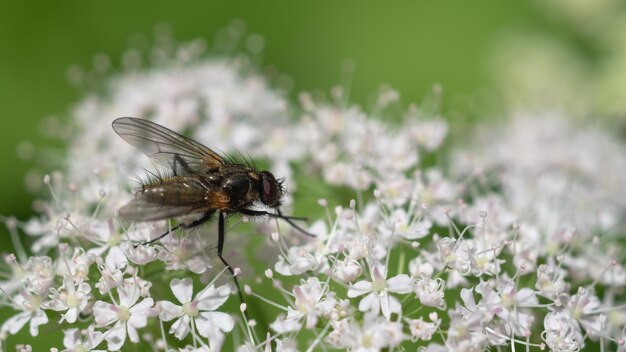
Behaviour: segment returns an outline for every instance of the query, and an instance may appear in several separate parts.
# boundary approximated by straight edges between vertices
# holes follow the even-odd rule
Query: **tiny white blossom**
[[[65,277],[63,283],[59,290],[51,289],[50,300],[45,303],[46,308],[58,311],[65,311],[61,318],[60,322],[67,321],[68,323],[72,323],[76,322],[78,315],[86,309],[91,295],[91,287],[87,282],[83,282],[75,286],[73,279],[69,277]]]
[[[55,271],[51,258],[46,256],[40,256],[36,257],[30,257],[28,262],[23,271],[23,281],[25,289],[29,292],[35,295],[41,295],[46,293],[53,283]]]
[[[415,286],[414,291],[421,303],[426,306],[436,307],[441,309],[445,308],[445,302],[444,298],[445,292],[445,282],[441,279],[432,279],[428,277],[423,277],[425,278],[420,278],[415,281]]]
[[[67,276],[69,275],[75,283],[86,281],[88,278],[90,267],[95,261],[94,256],[86,253],[84,249],[80,247],[76,247],[71,257],[64,258],[62,257],[57,260],[56,271],[57,275]]]
[[[536,306],[538,302],[534,292],[528,288],[523,288],[518,291],[515,287],[513,282],[504,279],[498,286],[496,291],[485,282],[482,282],[473,289],[482,295],[481,300],[476,304],[470,289],[462,289],[462,298],[466,308],[470,311],[475,312],[481,312],[483,315],[483,321],[486,325],[497,315],[506,326],[520,336],[527,336],[530,332],[530,328],[534,318],[530,313],[526,312],[524,308]]]
[[[287,257],[280,255],[279,260],[275,265],[275,270],[279,273],[286,276],[294,275],[298,275],[310,270],[313,270],[317,268],[319,264],[318,258],[313,253],[309,252],[306,248],[294,246],[289,248]]]
[[[362,275],[363,270],[359,262],[353,259],[346,259],[344,260],[337,260],[334,264],[332,268],[333,272],[333,278],[340,282],[345,283],[351,283]]]
[[[603,317],[600,299],[594,294],[593,290],[580,288],[578,293],[569,297],[565,295],[561,296],[560,299],[564,308],[563,312],[579,323],[582,329],[591,336],[596,337],[603,334]]]
[[[0,328],[0,332],[14,334],[18,332],[27,323],[29,323],[29,331],[32,336],[37,336],[39,331],[39,326],[48,322],[48,318],[46,314],[42,309],[42,297],[38,295],[32,295],[22,289],[17,295],[13,297],[14,308],[22,310],[23,311],[7,319]]]
[[[179,339],[183,339],[190,333],[192,326],[196,327],[199,334],[209,340],[209,346],[212,350],[216,349],[219,350],[224,338],[224,333],[232,330],[234,326],[234,320],[226,313],[214,311],[227,300],[230,294],[230,290],[228,286],[221,286],[216,288],[213,284],[208,285],[193,298],[193,284],[191,279],[187,278],[183,279],[174,279],[169,283],[172,291],[182,306],[177,305],[167,301],[160,301],[159,304],[161,310],[160,317],[165,321],[177,319],[168,331]]]
[[[388,347],[393,348],[403,342],[407,337],[402,331],[402,324],[398,322],[392,322],[382,317],[370,313],[366,313],[361,324],[358,323],[352,319],[344,319],[333,323],[333,330],[328,334],[327,339],[335,348],[343,348],[361,352],[376,352]]]
[[[212,263],[209,256],[206,251],[207,243],[207,239],[192,233],[180,239],[176,236],[167,236],[160,241],[163,247],[158,254],[158,259],[167,264],[167,270],[176,270],[187,269],[194,273],[199,274],[205,273],[208,269],[212,267]]]
[[[583,346],[583,337],[575,320],[562,313],[554,312],[546,315],[544,319],[544,330],[541,335],[546,344],[552,351],[565,352],[570,352],[579,351]]]
[[[336,303],[335,299],[331,297],[323,298],[325,294],[325,289],[322,285],[317,277],[311,277],[301,284],[294,286],[293,291],[295,299],[293,307],[289,306],[287,316],[283,319],[279,319],[272,324],[272,328],[279,333],[297,330],[300,329],[302,320],[306,320],[306,329],[313,329],[317,324],[319,317],[331,311],[334,307]]]
[[[395,297],[389,294],[390,292],[399,293],[407,293],[413,291],[413,283],[411,279],[408,275],[402,274],[387,279],[387,268],[380,263],[376,263],[371,266],[371,277],[372,281],[367,281],[363,280],[351,285],[348,291],[348,297],[357,297],[366,294],[361,300],[359,304],[359,310],[364,312],[369,311],[377,315],[381,310],[384,316],[389,319],[392,313],[401,314],[401,308],[400,301]]]
[[[62,352],[76,352],[99,351],[104,351],[102,350],[96,350],[97,346],[104,340],[103,333],[94,329],[94,325],[90,325],[87,329],[82,331],[77,328],[73,328],[64,330],[64,336],[63,343],[65,348]]]
[[[139,336],[136,329],[143,328],[147,325],[148,317],[154,315],[152,308],[154,302],[152,298],[145,298],[139,302],[140,294],[140,288],[131,283],[125,282],[124,285],[118,287],[119,304],[113,304],[102,301],[97,301],[93,308],[96,327],[103,327],[112,325],[104,336],[108,343],[108,349],[116,351],[121,349],[128,335],[131,342],[135,343],[139,342]]]
[[[111,290],[120,286],[123,282],[123,273],[118,267],[112,268],[105,265],[101,265],[100,268],[101,277],[95,285],[95,287],[99,289],[100,294],[107,294]]]
[[[426,341],[430,340],[441,324],[442,320],[438,318],[437,312],[432,312],[429,316],[430,322],[426,321],[421,317],[417,319],[409,319],[407,320],[413,341],[421,340]]]

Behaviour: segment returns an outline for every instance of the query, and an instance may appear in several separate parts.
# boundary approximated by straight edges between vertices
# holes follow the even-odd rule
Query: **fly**
[[[127,142],[148,156],[171,167],[172,175],[143,183],[134,198],[119,210],[119,216],[125,219],[138,222],[177,219],[177,225],[161,235],[142,244],[149,244],[159,240],[178,229],[189,229],[201,226],[208,221],[217,213],[218,219],[218,257],[231,273],[237,287],[240,300],[244,301],[235,272],[223,257],[225,229],[225,220],[229,215],[238,214],[252,217],[265,216],[283,219],[296,229],[308,236],[314,236],[297,225],[292,220],[306,220],[305,218],[286,216],[280,212],[281,201],[285,194],[285,190],[280,181],[269,171],[259,171],[252,167],[225,158],[202,144],[148,120],[130,117],[122,117],[113,121],[112,126],[115,132]],[[275,212],[251,209],[256,204],[272,208]]]

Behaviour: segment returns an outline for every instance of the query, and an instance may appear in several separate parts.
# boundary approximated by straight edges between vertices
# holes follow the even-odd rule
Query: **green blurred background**
[[[210,47],[218,31],[238,18],[247,24],[247,33],[257,33],[264,37],[263,66],[270,65],[293,80],[292,101],[301,90],[328,90],[342,80],[342,65],[349,58],[356,66],[351,82],[351,101],[365,105],[383,83],[400,91],[403,103],[418,102],[438,83],[444,90],[442,113],[448,119],[455,120],[454,126],[489,115],[485,101],[510,102],[513,96],[528,105],[545,99],[583,114],[626,117],[626,99],[620,99],[626,91],[626,7],[623,0],[538,0],[518,1],[484,0],[460,1],[445,0],[381,2],[348,0],[338,1],[203,1],[189,2],[153,1],[149,2],[72,0],[60,2],[28,1],[3,1],[0,5],[0,93],[1,149],[0,215],[26,220],[33,214],[31,207],[34,196],[25,189],[24,180],[26,173],[37,166],[35,161],[18,158],[18,144],[25,153],[24,142],[29,142],[39,150],[63,148],[61,142],[44,138],[41,130],[42,120],[51,115],[65,118],[69,109],[84,93],[72,87],[66,79],[67,68],[74,64],[90,69],[96,54],[107,54],[118,68],[120,55],[129,48],[131,39],[137,33],[151,37],[157,24],[168,23],[173,30],[174,39],[179,42],[200,38],[206,39]],[[6,229],[0,226],[0,254],[12,250]]]
[[[438,82],[444,87],[444,112],[454,117],[454,102],[489,86],[488,59],[497,40],[506,33],[526,30],[553,31],[552,25],[529,3],[522,1],[508,2],[497,0],[451,1],[433,0],[429,1],[397,1],[392,3],[353,1],[213,1],[173,3],[169,1],[134,2],[126,1],[70,1],[56,2],[34,1],[4,1],[0,7],[0,117],[2,124],[0,144],[2,172],[0,187],[0,214],[29,218],[33,196],[24,188],[24,175],[35,164],[18,158],[16,150],[19,142],[28,141],[38,148],[59,147],[59,143],[43,138],[40,129],[41,118],[52,115],[63,115],[82,95],[66,81],[66,69],[74,63],[89,69],[95,54],[108,54],[115,64],[126,49],[133,34],[142,33],[150,37],[156,25],[163,22],[171,25],[176,41],[183,41],[201,37],[212,43],[216,32],[237,18],[246,21],[248,33],[258,33],[265,38],[264,63],[291,77],[294,83],[292,92],[317,89],[326,91],[340,81],[342,63],[349,58],[357,65],[352,80],[352,101],[365,104],[369,96],[382,84],[387,83],[399,90],[404,102],[418,101]],[[6,231],[2,229],[2,249],[7,248]]]

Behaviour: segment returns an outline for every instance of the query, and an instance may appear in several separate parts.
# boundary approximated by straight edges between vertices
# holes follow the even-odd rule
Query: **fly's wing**
[[[144,194],[139,194],[133,199],[121,208],[118,210],[119,216],[127,220],[140,222],[147,221],[155,221],[179,217],[186,215],[205,212],[209,210],[205,205],[182,204],[178,205],[163,205],[149,201],[147,196]]]
[[[118,211],[121,218],[133,221],[153,221],[174,218],[188,217],[213,211],[228,208],[230,200],[229,196],[219,188],[208,189],[201,184],[189,178],[181,177],[168,180],[152,185],[147,185],[145,189]]]
[[[138,118],[126,117],[122,117],[113,121],[112,126],[115,132],[128,143],[140,150],[150,157],[172,166],[176,174],[188,174],[205,171],[224,164],[224,159],[219,155],[207,147],[191,139],[181,135],[167,128],[148,120]]]

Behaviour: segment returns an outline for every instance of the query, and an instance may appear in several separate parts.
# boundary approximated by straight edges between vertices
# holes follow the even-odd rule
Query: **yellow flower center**
[[[78,304],[78,300],[75,294],[68,294],[66,301],[67,305],[70,307],[76,307]]]
[[[387,285],[385,280],[378,280],[374,279],[372,283],[372,290],[373,292],[377,292],[379,293],[383,291],[387,288]]]
[[[119,320],[123,322],[128,321],[130,317],[130,312],[128,308],[124,306],[119,306],[118,309],[117,315]]]
[[[196,304],[193,303],[195,302],[189,302],[184,304],[183,305],[183,312],[187,315],[191,317],[196,317],[199,313],[199,311]]]
[[[116,233],[111,234],[108,241],[108,246],[111,247],[115,246],[115,245],[119,244],[122,238],[121,235],[116,232]]]

